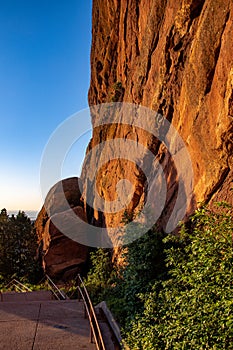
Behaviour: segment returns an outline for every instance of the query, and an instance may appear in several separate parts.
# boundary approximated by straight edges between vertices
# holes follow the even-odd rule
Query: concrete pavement
[[[95,350],[95,345],[90,343],[90,328],[88,320],[84,318],[83,303],[75,300],[56,301],[56,300],[20,301],[9,301],[9,297],[7,301],[0,302],[0,350],[63,350],[67,349],[72,350]],[[26,297],[32,298],[32,295]]]

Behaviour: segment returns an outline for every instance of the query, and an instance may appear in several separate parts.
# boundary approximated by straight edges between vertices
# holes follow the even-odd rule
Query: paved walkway
[[[15,299],[8,296],[8,300],[0,302],[0,350],[63,350],[67,349],[72,350],[95,350],[95,345],[90,343],[90,327],[87,319],[84,320],[83,303],[75,300],[55,301],[56,300],[22,301],[9,301]],[[25,298],[33,298],[25,294]]]

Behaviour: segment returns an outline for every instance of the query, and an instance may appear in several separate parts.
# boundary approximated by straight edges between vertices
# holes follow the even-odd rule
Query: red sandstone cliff
[[[127,102],[148,107],[164,116],[176,129],[183,139],[191,158],[194,177],[194,187],[192,200],[187,210],[191,211],[196,207],[198,202],[207,201],[224,200],[233,204],[233,50],[233,4],[230,0],[93,0],[93,17],[91,63],[91,81],[89,93],[89,102],[91,106],[107,102]],[[132,184],[131,199],[125,208],[131,211],[141,207],[145,200],[147,182],[141,170],[135,163],[115,156],[109,144],[103,144],[105,140],[122,139],[121,143],[131,140],[151,151],[160,163],[167,183],[167,191],[164,209],[159,220],[160,225],[164,228],[175,205],[179,184],[178,173],[172,158],[165,146],[147,131],[140,128],[120,125],[118,116],[111,115],[110,119],[106,118],[107,125],[97,126],[103,116],[92,110],[93,134],[88,150],[93,150],[96,145],[103,145],[96,155],[88,152],[81,176],[84,187],[83,199],[85,214],[91,224],[115,227],[121,223],[124,210],[112,213],[107,210],[108,201],[115,201],[117,186],[120,180],[127,179]],[[53,255],[52,245],[59,241],[54,230],[46,229],[43,223],[42,235],[49,264],[56,267],[56,251]],[[68,268],[71,258],[64,251],[68,251],[60,240],[60,248],[57,252],[62,261],[56,272],[62,271],[64,260]],[[101,156],[105,152],[112,160],[101,165]],[[98,208],[96,192],[103,200],[102,212]],[[140,162],[147,165],[147,171],[151,170],[144,153]],[[89,203],[93,202],[97,209],[92,209],[86,200],[89,196]],[[98,170],[95,183],[91,170]],[[148,177],[152,180],[155,174],[152,168]],[[132,149],[127,146],[126,157],[132,153]],[[46,214],[41,213],[41,219],[47,221]],[[78,248],[74,255],[78,259]],[[40,217],[36,223],[40,226]]]
[[[216,200],[224,200],[233,203],[232,191],[233,183],[233,70],[233,4],[231,0],[155,0],[93,0],[93,19],[91,61],[91,83],[89,93],[89,102],[90,106],[106,102],[128,102],[148,107],[160,113],[172,123],[183,139],[191,157],[194,176],[194,191],[190,210],[196,207],[198,202]],[[92,113],[94,131],[89,150],[107,140],[119,138],[126,140],[134,140],[151,150],[158,158],[165,174],[168,188],[166,202],[162,217],[162,224],[167,220],[175,204],[177,188],[177,174],[166,149],[143,130],[127,127],[120,127],[118,117],[111,119],[111,125],[95,127],[99,115]],[[145,184],[138,167],[123,160],[115,159],[104,166],[99,165],[99,156],[90,156],[84,165],[82,176],[87,195],[94,187],[89,172],[90,166],[99,170],[95,188],[105,201],[114,200],[117,182],[126,177],[133,185],[134,192],[131,203],[126,207],[131,210],[141,205],[144,199]],[[119,224],[122,219],[123,210],[117,214],[101,213],[97,210],[89,211],[89,221],[93,214],[97,222],[104,222],[109,227]],[[106,144],[101,150],[111,154],[111,150]]]

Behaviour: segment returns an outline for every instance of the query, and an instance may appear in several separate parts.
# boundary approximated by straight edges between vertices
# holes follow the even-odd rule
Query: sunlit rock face
[[[229,0],[189,0],[185,1],[143,0],[139,1],[93,0],[93,19],[91,61],[91,81],[89,93],[89,106],[105,103],[127,102],[147,107],[160,114],[172,124],[182,138],[191,158],[193,173],[193,194],[187,210],[188,215],[194,210],[199,202],[219,200],[233,202],[232,189],[233,120],[233,3]],[[164,229],[176,203],[179,186],[179,175],[172,158],[164,144],[144,130],[128,126],[119,126],[119,115],[106,121],[106,125],[99,125],[102,115],[94,110],[92,114],[93,136],[88,148],[89,153],[96,145],[103,144],[102,151],[108,153],[112,160],[104,165],[100,164],[100,154],[94,154],[86,158],[81,176],[84,186],[84,203],[95,186],[95,191],[106,201],[116,200],[117,191],[116,187],[120,180],[127,179],[132,185],[131,201],[127,205],[126,209],[131,211],[141,207],[145,203],[146,189],[146,182],[137,165],[124,159],[115,159],[111,149],[105,141],[119,138],[123,141],[132,140],[141,144],[152,152],[163,168],[167,186],[167,195],[163,211],[157,224]],[[121,224],[124,209],[116,213],[102,212],[86,205],[88,220],[110,228]],[[89,170],[90,166],[99,171],[94,185]],[[150,180],[155,176],[152,166]],[[145,163],[145,158],[140,161]]]
[[[72,207],[82,211],[84,219],[94,226],[107,228],[114,245],[115,236],[111,236],[111,228],[120,227],[125,213],[139,212],[149,198],[148,187],[150,183],[155,195],[150,197],[152,211],[162,203],[161,214],[157,221],[159,228],[165,230],[175,208],[177,214],[175,219],[186,217],[203,201],[210,202],[224,200],[233,204],[233,82],[233,6],[232,0],[129,0],[125,1],[111,0],[93,0],[91,64],[91,80],[89,92],[93,130],[92,138],[88,147],[81,176],[82,194],[76,188],[76,180],[67,180],[65,192]],[[38,235],[43,243],[44,263],[51,273],[63,273],[70,266],[79,265],[80,248],[77,242],[73,242],[77,250],[69,256],[66,238],[51,223],[49,216],[62,215],[67,218],[60,195],[60,189],[55,187],[48,196],[50,214],[43,207],[36,223]],[[130,114],[127,125],[122,125],[118,113],[101,113],[93,106],[104,103],[112,104],[117,102],[130,103],[148,108],[156,114],[148,128],[135,126],[138,117],[137,113]],[[182,147],[174,146],[172,137],[169,138],[173,153],[162,139],[166,140],[166,135],[159,137],[152,132],[158,114],[171,124],[183,141]],[[193,178],[189,180],[192,187],[185,215],[182,211],[185,206],[187,192],[180,201],[180,208],[176,206],[182,184],[180,174],[182,170],[183,182],[190,176],[189,167],[193,172]],[[138,147],[129,147],[129,141],[142,146],[145,150],[136,163],[131,158],[137,155]],[[124,158],[116,154],[109,141],[119,140],[119,149],[124,149]],[[179,156],[179,165],[176,158],[184,147],[190,156],[191,166]],[[111,202],[115,205],[117,201],[122,205],[118,211],[111,210]],[[158,168],[156,162],[162,170],[163,179],[157,177]],[[164,180],[166,184],[165,199],[161,190]],[[84,262],[88,250],[83,247],[82,258]],[[148,160],[148,151],[154,155],[155,161]],[[102,162],[102,154],[107,156],[108,161]],[[172,129],[165,127],[165,134]],[[97,152],[92,151],[100,145]]]

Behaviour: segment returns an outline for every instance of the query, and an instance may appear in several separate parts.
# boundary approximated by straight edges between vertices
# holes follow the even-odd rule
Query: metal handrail
[[[69,299],[67,295],[59,289],[49,276],[47,274],[45,275],[47,279],[51,286],[51,289],[55,297],[59,300],[64,300]],[[57,294],[57,292],[60,296],[59,298]]]
[[[22,283],[15,279],[12,279],[5,287],[6,289],[10,287],[11,286],[13,286],[21,292],[32,292],[32,290],[28,287]]]
[[[88,316],[90,324],[91,330],[91,343],[92,341],[92,335],[93,335],[97,349],[98,350],[106,350],[102,335],[96,315],[94,308],[87,290],[85,285],[80,275],[78,275],[78,280],[79,278],[80,285],[78,285],[78,290],[83,300],[86,312]]]

